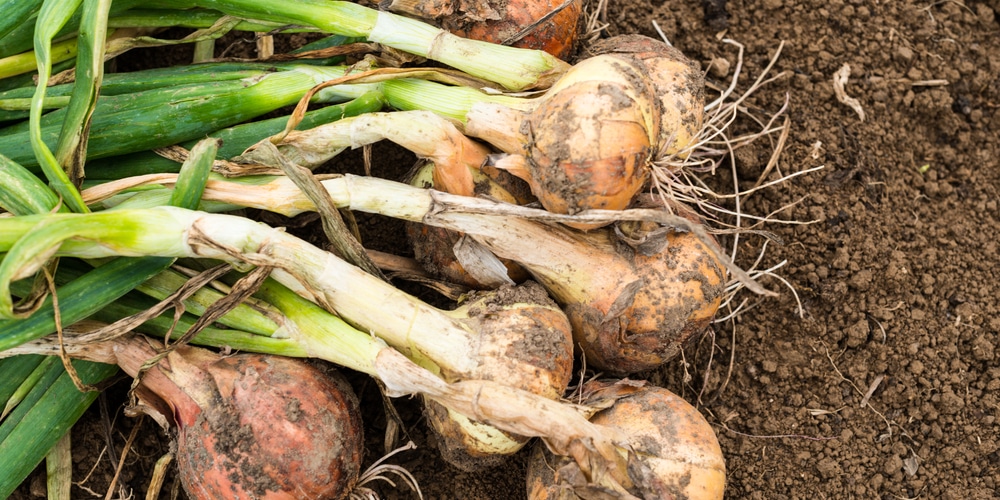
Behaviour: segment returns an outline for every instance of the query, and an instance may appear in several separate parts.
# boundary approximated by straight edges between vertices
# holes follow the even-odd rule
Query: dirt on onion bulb
[[[180,480],[189,497],[195,499],[340,499],[348,496],[359,476],[363,452],[363,431],[358,400],[345,380],[338,373],[324,371],[304,361],[278,356],[251,354],[223,356],[201,348],[181,346],[142,376],[139,392],[141,399],[177,426],[177,460]],[[160,345],[142,336],[116,341],[106,349],[112,359],[99,360],[115,363],[132,376],[137,375],[143,363],[155,356]]]
[[[686,156],[701,128],[704,109],[703,77],[699,68],[676,49],[658,41],[640,36],[611,38],[596,47],[602,53],[578,62],[540,98],[523,103],[481,102],[471,105],[464,118],[464,130],[469,135],[486,141],[509,155],[495,164],[526,180],[543,206],[551,212],[572,214],[589,209],[625,209],[646,184],[653,160],[670,155]]]
[[[723,498],[726,483],[724,458],[713,429],[699,412],[680,397],[665,389],[648,385],[640,387],[634,382],[591,381],[583,387],[585,401],[602,398],[614,398],[613,406],[595,414],[591,419],[593,423],[618,429],[630,437],[631,453],[641,466],[631,466],[629,474],[634,483],[630,493],[640,498],[654,499],[719,500]],[[604,498],[601,490],[585,482],[579,468],[569,460],[553,455],[540,445],[533,449],[528,465],[527,486],[529,500],[578,500],[582,498]]]
[[[442,374],[446,381],[477,379],[495,381],[554,400],[560,398],[568,385],[572,374],[573,360],[570,326],[564,314],[548,296],[543,288],[531,281],[518,286],[504,286],[495,290],[474,293],[458,308],[447,313],[454,318],[463,320],[478,332],[475,369],[458,377],[453,374]],[[438,437],[437,446],[444,459],[462,470],[473,471],[497,465],[528,443],[527,437],[506,432],[477,420],[474,415],[464,415],[425,397],[425,414],[429,425]]]

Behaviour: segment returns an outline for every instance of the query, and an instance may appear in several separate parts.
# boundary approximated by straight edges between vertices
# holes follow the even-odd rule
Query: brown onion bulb
[[[587,366],[616,375],[628,374],[655,368],[677,355],[683,347],[701,334],[710,323],[723,298],[726,280],[725,268],[708,245],[694,234],[656,225],[618,226],[636,246],[626,244],[614,227],[582,232],[566,228],[514,220],[505,222],[501,231],[488,226],[477,229],[474,237],[498,256],[514,260],[526,268],[563,308],[573,327],[574,341],[582,350]]]
[[[620,250],[642,283],[615,298],[613,304],[602,304],[589,297],[563,297],[564,308],[574,327],[574,340],[580,345],[588,365],[615,374],[628,374],[655,368],[678,355],[687,344],[700,336],[710,324],[722,300],[725,282],[724,268],[707,246],[691,233],[670,232],[665,235],[666,247],[656,254],[648,255],[627,250]],[[612,314],[603,315],[599,312],[606,306]],[[594,238],[599,241],[606,233]]]
[[[582,12],[582,0],[508,0],[498,18],[461,24],[450,31],[459,36],[522,48],[542,50],[560,59],[567,59],[572,55],[578,36],[578,22]],[[523,31],[530,26],[530,31]]]
[[[664,43],[645,37],[610,38],[597,47],[602,53],[578,62],[554,84],[530,111],[516,111],[499,104],[474,105],[467,115],[466,132],[489,142],[509,155],[497,165],[525,179],[540,202],[548,211],[571,214],[590,209],[625,209],[647,183],[652,162],[663,155],[686,154],[701,129],[704,109],[703,78],[698,66]],[[594,224],[573,224],[580,229],[594,228]]]
[[[656,367],[679,354],[686,345],[700,337],[711,323],[721,303],[725,289],[725,269],[712,250],[693,233],[669,230],[652,223],[626,223],[616,226],[616,238],[629,243],[616,243],[618,253],[628,259],[642,283],[621,315],[608,321],[589,321],[593,316],[588,304],[567,304],[567,309],[580,307],[580,313],[567,313],[574,325],[577,341],[589,363],[615,374],[628,374]],[[674,212],[696,223],[700,222],[692,209],[673,201],[671,205]],[[639,206],[650,208],[662,207],[660,199],[649,196],[639,199]]]
[[[543,50],[560,59],[565,59],[572,55],[578,35],[578,22],[582,12],[582,0],[483,0],[476,2],[469,2],[449,0],[386,0],[381,3],[389,10],[422,18],[462,37],[521,48]]]
[[[572,333],[565,315],[536,283],[528,282],[518,286],[506,286],[493,291],[474,294],[459,308],[452,312],[454,316],[467,318],[475,323],[480,335],[477,367],[474,372],[462,375],[468,380],[492,380],[551,399],[560,398],[569,383],[573,367]],[[474,415],[463,416],[429,400],[425,400],[425,413],[429,424],[436,434],[438,447],[446,461],[464,470],[476,470],[496,465],[524,446],[529,439],[474,421]]]
[[[640,498],[657,499],[716,500],[723,499],[725,487],[725,460],[712,427],[697,410],[681,398],[666,389],[647,385],[640,388],[627,381],[616,384],[609,381],[594,381],[586,384],[584,392],[613,392],[615,400],[611,407],[598,412],[590,420],[596,424],[615,428],[628,436],[631,447],[629,473],[633,483],[628,492]],[[599,493],[610,493],[586,482],[577,464],[566,458],[553,455],[541,445],[534,447],[528,464],[527,485],[529,500],[578,500],[582,498],[606,498]]]

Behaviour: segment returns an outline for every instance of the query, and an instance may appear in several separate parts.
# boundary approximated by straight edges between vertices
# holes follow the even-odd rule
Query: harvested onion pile
[[[588,383],[568,394],[574,369],[626,376],[663,367],[704,334],[726,296],[730,279],[763,290],[729,260],[692,210],[650,188],[656,161],[687,158],[698,147],[705,108],[702,71],[675,48],[643,36],[623,36],[577,47],[582,2],[425,3],[399,0],[383,6],[408,17],[326,0],[167,0],[112,8],[87,2],[78,20],[46,0],[45,7],[0,25],[0,57],[15,56],[35,46],[41,82],[60,64],[52,47],[65,23],[79,55],[74,73],[59,73],[48,87],[2,77],[5,127],[0,138],[0,160],[0,266],[0,365],[20,354],[51,354],[116,364],[138,380],[135,395],[177,439],[177,474],[191,498],[369,498],[372,474],[362,474],[362,413],[346,381],[290,357],[318,358],[376,379],[385,396],[420,395],[426,422],[445,460],[468,471],[494,466],[537,438],[527,484],[530,498],[722,498],[725,465],[712,429],[696,409],[666,390],[633,381]],[[151,24],[198,26],[199,49],[224,31],[308,31],[338,34],[271,62],[230,62],[104,76],[103,60],[129,44],[150,44]],[[422,158],[408,178],[382,179],[377,157],[375,176],[312,175],[340,152],[388,139]],[[416,261],[364,251],[341,211],[367,212],[405,221]],[[245,216],[256,209],[289,216],[318,211],[328,250]],[[428,285],[458,305],[443,310],[400,290],[383,272]],[[290,116],[247,122],[299,100]],[[257,353],[225,355],[185,343]],[[109,17],[122,38],[109,42],[104,34]],[[426,57],[457,70],[417,66]],[[246,276],[213,270],[223,261]],[[572,66],[560,60],[574,53],[587,54]],[[45,29],[20,28],[33,15]],[[373,470],[410,476],[384,463]],[[448,31],[412,19],[425,18]]]

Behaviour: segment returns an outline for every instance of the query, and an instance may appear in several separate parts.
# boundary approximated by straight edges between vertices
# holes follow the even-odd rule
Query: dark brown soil
[[[703,65],[720,58],[729,62],[729,73],[709,72],[717,86],[725,86],[736,64],[736,49],[720,40],[725,37],[746,45],[743,89],[760,74],[781,43],[786,43],[772,73],[784,75],[755,93],[747,105],[763,117],[777,113],[787,97],[790,132],[777,168],[785,174],[823,165],[823,169],[746,198],[742,209],[761,216],[799,199],[804,201],[776,216],[812,224],[768,226],[785,244],[768,246],[764,267],[788,261],[778,272],[798,293],[805,315],[800,320],[793,294],[775,278],[761,280],[782,297],[760,301],[743,294],[755,306],[732,322],[716,323],[713,336],[658,372],[645,375],[697,405],[715,427],[728,463],[728,498],[889,498],[1000,499],[1000,306],[998,237],[1000,233],[1000,0],[937,1],[789,0],[674,2],[631,0],[609,3],[607,34],[638,33],[655,36],[654,20],[674,45]],[[424,431],[416,401],[396,400],[407,434],[420,447],[389,459],[413,472],[429,499],[523,499],[523,452],[504,467],[472,474],[443,465]],[[106,413],[96,404],[74,431],[75,499],[105,494],[118,454],[135,420],[120,416],[120,390],[109,393]],[[169,438],[147,419],[121,473],[122,494],[142,495],[150,482],[152,462],[168,450]],[[354,377],[368,419],[369,463],[381,455],[385,418],[375,385],[361,377]],[[753,186],[773,151],[766,141],[739,151],[737,170],[746,186]],[[833,75],[847,63],[852,68],[846,94],[859,100],[865,120],[835,97]],[[365,241],[378,249],[402,253],[399,224],[385,238]],[[745,235],[739,263],[749,265],[763,238]],[[724,191],[732,187],[728,163],[706,181]],[[45,489],[37,472],[18,493],[27,499]],[[388,498],[417,498],[403,486],[382,489]],[[395,156],[390,168],[405,172],[413,159]],[[382,219],[361,218],[362,227],[381,225]],[[101,452],[110,441],[116,453]],[[170,472],[165,491],[176,484]]]

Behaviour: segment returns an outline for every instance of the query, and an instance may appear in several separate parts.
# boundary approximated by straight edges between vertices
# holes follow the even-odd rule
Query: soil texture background
[[[768,244],[761,268],[788,262],[776,271],[796,291],[803,311],[787,286],[773,277],[760,280],[781,297],[762,300],[744,293],[750,307],[733,321],[716,322],[712,333],[678,360],[643,376],[684,396],[699,408],[716,429],[728,466],[727,498],[774,499],[785,498],[1000,499],[1000,287],[1000,32],[1000,1],[738,0],[623,0],[607,5],[605,35],[637,33],[658,37],[657,26],[671,43],[702,64],[715,88],[726,88],[738,63],[738,49],[725,38],[745,46],[740,91],[760,76],[780,45],[781,53],[768,75],[778,77],[752,94],[744,105],[759,116],[787,118],[789,131],[775,169],[766,178],[823,167],[740,200],[745,214],[767,215],[797,201],[773,217],[809,224],[765,224],[784,244]],[[123,417],[120,407],[127,381],[103,396],[74,430],[75,498],[104,496],[128,433],[139,424],[138,438],[125,460],[116,496],[142,497],[150,482],[153,462],[170,448],[169,437],[149,421]],[[388,459],[414,473],[426,499],[524,499],[524,452],[500,468],[470,474],[443,464],[424,430],[417,401],[396,401],[410,437],[419,447]],[[353,376],[368,419],[369,464],[383,454],[384,413],[375,384]],[[735,169],[743,190],[754,185],[771,159],[778,133],[737,151]],[[377,249],[407,255],[401,226],[361,217],[362,227],[377,228],[364,243]],[[376,175],[399,175],[411,166],[413,158],[381,145],[374,152]],[[720,192],[732,192],[732,164],[728,161],[701,177]],[[833,79],[846,64],[851,68],[844,93],[857,101],[865,118],[838,99]],[[750,267],[765,238],[745,234],[737,259]],[[44,492],[44,476],[38,470],[16,494],[30,499]],[[418,498],[404,486],[379,488],[386,498]],[[361,170],[357,153],[344,160],[347,170]],[[168,472],[163,499],[176,484],[173,472]],[[715,201],[732,209],[732,200]]]

